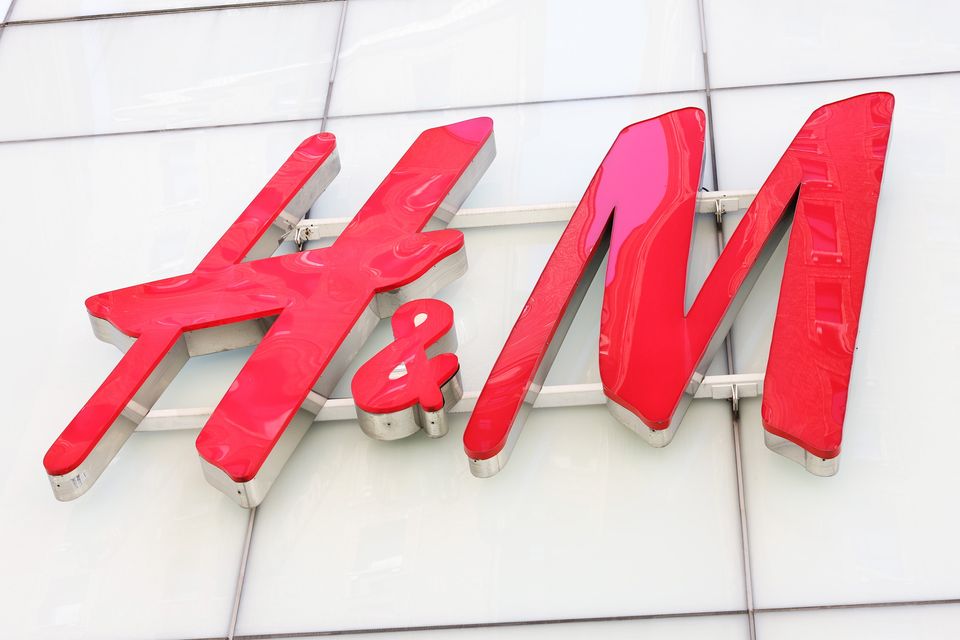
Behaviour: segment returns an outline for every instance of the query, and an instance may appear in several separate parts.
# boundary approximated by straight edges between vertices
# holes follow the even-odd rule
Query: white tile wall
[[[918,4],[893,0],[808,0],[804,2],[775,3],[762,0],[703,0],[705,17],[711,87],[726,87],[758,84],[811,81],[960,70],[960,40],[956,37],[955,26],[960,17],[960,4],[952,0],[931,0]]]
[[[313,217],[353,215],[417,136],[424,129],[483,115],[493,118],[497,157],[464,206],[469,207],[492,207],[579,201],[600,162],[622,128],[630,124],[684,106],[706,107],[702,91],[681,94],[449,110],[381,116],[335,117],[328,121],[327,130],[336,135],[342,164],[341,173],[314,208]],[[708,179],[712,172],[708,151],[704,172]]]
[[[4,429],[6,463],[0,476],[0,507],[5,515],[0,531],[0,563],[4,573],[0,585],[0,618],[4,638],[63,640],[94,638],[121,640],[224,636],[231,609],[247,517],[228,499],[209,487],[200,474],[194,443],[196,432],[134,434],[93,492],[68,505],[54,501],[40,461],[57,428],[83,402],[89,383],[77,384],[76,378],[102,374],[93,363],[82,364],[85,347],[76,348],[69,362],[41,347],[45,362],[59,362],[59,367],[37,368],[30,380],[37,388],[4,380],[6,395]]]
[[[951,640],[957,637],[960,626],[960,604],[948,605],[906,606],[837,610],[764,613],[757,616],[758,637],[782,640],[806,640],[813,637],[823,640],[900,640],[906,638],[913,640]]]
[[[40,466],[44,450],[118,359],[118,352],[92,338],[81,301],[93,292],[189,270],[301,139],[320,128],[343,3],[331,2],[8,27],[0,31],[0,141],[183,128],[197,129],[0,145],[1,206],[9,222],[0,239],[4,291],[13,313],[0,314],[0,330],[10,337],[0,372],[8,462],[0,471],[0,572],[0,635],[19,638],[222,638],[227,632],[247,515],[202,481],[190,432],[136,434],[92,492],[72,504],[54,502]],[[460,445],[464,415],[446,439],[377,443],[365,438],[352,421],[314,427],[258,514],[237,632],[266,634],[744,609],[745,599],[729,405],[698,401],[668,449],[651,450],[599,407],[534,411],[509,467],[490,481],[471,478]],[[960,227],[952,215],[960,75],[713,91],[720,188],[757,187],[812,108],[869,89],[891,90],[898,98],[865,300],[840,475],[819,479],[763,448],[758,399],[742,402],[742,443],[755,604],[762,608],[959,598],[954,545],[960,526],[953,509],[954,441],[947,388],[958,354]],[[705,106],[697,3],[630,3],[350,0],[327,128],[338,135],[343,171],[311,215],[351,216],[421,129],[477,115],[494,117],[499,156],[466,205],[475,207],[577,201],[604,152],[623,125],[681,106]],[[822,2],[793,6],[704,0],[712,87],[950,71],[960,68],[954,3]],[[440,295],[455,307],[466,387],[479,388],[562,225],[467,233],[470,272]],[[758,613],[757,638],[954,637],[960,628],[955,605]],[[664,637],[748,638],[746,616],[730,615],[393,633],[397,637]],[[733,330],[739,371],[764,369],[783,253],[761,279]],[[593,287],[558,358],[550,383],[595,381],[599,289]],[[159,404],[170,407],[213,405],[244,358],[243,352],[195,360]],[[78,2],[17,0],[13,20],[197,6],[200,0]],[[694,294],[715,257],[711,219],[697,222],[688,296]],[[365,353],[388,341],[381,326]]]
[[[350,3],[330,115],[346,115],[630,94],[703,89],[703,75],[696,3],[661,0],[643,3],[581,2],[574,0],[535,0],[521,3],[502,0],[424,0],[417,2],[395,2],[391,0],[366,0]]]
[[[355,422],[325,423],[309,432],[258,513],[240,619],[239,632],[247,634],[625,615],[687,611],[738,610],[744,606],[729,408],[719,403],[697,403],[689,412],[673,445],[654,451],[599,407],[534,410],[506,470],[488,480],[471,477],[460,439],[466,418],[458,415],[447,437],[436,441],[418,437],[392,443],[373,441],[362,434]]]
[[[0,140],[14,140],[318,117],[322,116],[341,7],[338,2],[248,9],[47,24],[6,28],[0,41],[0,76],[5,82],[3,117],[0,121]]]
[[[738,640],[744,638],[747,632],[746,616],[741,615],[712,616],[575,623],[571,624],[541,624],[428,631],[402,632],[390,632],[371,634],[356,634],[349,637],[359,640],[408,640],[412,638],[422,638],[426,640],[476,640],[496,637],[506,640],[575,640],[585,637],[601,637],[607,640],[635,639],[680,640],[699,640],[703,638],[714,640]],[[293,640],[282,638],[276,640]]]
[[[884,89],[894,92],[897,100],[879,205],[845,424],[844,445],[838,477],[824,480],[807,475],[799,466],[764,450],[757,402],[746,403],[744,418],[744,460],[757,604],[765,607],[958,597],[960,564],[952,550],[960,530],[960,516],[945,506],[943,490],[960,482],[952,452],[960,443],[947,397],[940,398],[959,353],[960,296],[954,295],[960,242],[960,222],[950,212],[954,198],[950,179],[960,168],[954,149],[960,144],[960,131],[954,107],[960,97],[960,76],[716,92],[714,106],[721,185],[759,184],[809,112],[818,105],[869,90]],[[755,371],[764,365],[777,293],[778,268],[763,277],[738,322],[734,340],[738,368]]]
[[[44,286],[56,288],[57,296],[30,299],[40,309],[69,304],[69,315],[89,332],[82,301],[94,291],[107,290],[145,279],[154,279],[192,270],[217,238],[222,234],[301,140],[319,129],[319,122],[305,122],[148,134],[127,135],[0,145],[0,171],[4,176],[4,208],[24,221],[25,233],[44,233],[45,251],[57,250],[63,269],[37,268],[32,277]],[[0,234],[5,260],[33,262],[38,249],[19,234]],[[66,281],[63,275],[73,273],[75,262],[84,262],[84,270]],[[22,295],[29,295],[36,287],[25,281]]]
[[[252,4],[260,0],[16,0],[15,9],[10,20],[45,20],[96,15],[150,11],[160,11],[215,6]],[[273,2],[279,3],[285,0],[269,0]]]

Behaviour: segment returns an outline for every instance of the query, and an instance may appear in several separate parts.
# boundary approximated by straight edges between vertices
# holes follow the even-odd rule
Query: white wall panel
[[[821,640],[900,640],[907,638],[914,640],[953,640],[960,632],[960,605],[905,606],[765,613],[760,614],[757,619],[758,640],[807,640],[812,637]]]
[[[15,9],[11,17],[12,20],[44,20],[107,14],[185,9],[201,7],[251,4],[259,0],[16,0]],[[285,0],[275,0],[279,3]]]
[[[54,501],[41,462],[55,430],[82,401],[85,386],[75,383],[76,374],[96,375],[96,368],[87,364],[81,373],[71,361],[70,370],[64,367],[32,377],[35,387],[3,385],[15,394],[5,404],[4,428],[6,464],[0,478],[0,507],[5,515],[0,532],[0,562],[4,576],[0,583],[0,617],[4,638],[66,640],[91,638],[124,640],[224,635],[230,613],[247,517],[231,501],[208,486],[201,475],[194,445],[196,432],[134,434],[94,490],[77,501],[65,504]]]
[[[960,222],[950,211],[954,208],[953,177],[960,169],[955,151],[960,140],[954,105],[960,100],[960,78],[953,76],[722,92],[715,94],[718,160],[722,185],[760,184],[811,110],[824,103],[869,90],[890,90],[897,99],[879,203],[847,409],[839,474],[827,479],[810,476],[801,467],[764,449],[758,401],[746,402],[744,417],[744,460],[757,604],[766,607],[957,597],[960,562],[953,550],[960,531],[960,518],[942,492],[960,481],[953,452],[960,444],[949,396],[941,398],[960,353],[960,296],[956,295]],[[740,370],[756,370],[765,364],[782,265],[782,246],[779,261],[762,277],[735,326],[736,363]]]
[[[566,624],[540,624],[426,631],[420,630],[413,632],[387,632],[350,635],[351,640],[408,640],[415,637],[425,640],[477,640],[495,638],[506,640],[578,640],[585,637],[601,637],[605,640],[701,640],[706,637],[712,640],[742,640],[747,635],[747,621],[744,615],[728,615],[724,616],[713,616],[574,623]],[[278,638],[275,640],[294,640],[291,638]]]
[[[763,0],[704,0],[704,6],[711,86],[715,88],[759,84],[797,82],[959,70],[960,66],[960,40],[956,36],[955,26],[960,18],[960,4],[952,0],[930,0],[920,3],[902,2],[898,0],[808,0],[804,2],[771,2]]]
[[[69,504],[54,502],[41,463],[44,451],[118,360],[119,351],[94,339],[82,303],[89,294],[190,270],[302,138],[320,129],[343,3],[311,3],[8,27],[0,31],[0,139],[69,138],[0,145],[1,206],[9,224],[0,238],[5,293],[2,437],[8,462],[0,469],[0,636],[26,639],[223,637],[227,632],[248,515],[202,480],[192,431],[135,434],[90,493]],[[960,350],[960,218],[952,214],[960,143],[960,75],[740,89],[720,87],[960,70],[956,3],[810,2],[800,5],[704,0],[720,188],[749,189],[759,186],[808,114],[823,103],[870,90],[892,90],[897,101],[866,291],[840,473],[820,479],[764,448],[758,399],[741,401],[743,463],[755,604],[761,608],[958,598],[955,450],[960,443],[947,391]],[[492,480],[471,477],[460,439],[468,416],[458,415],[446,439],[374,442],[351,421],[314,425],[257,515],[237,633],[275,634],[743,610],[746,606],[730,406],[724,402],[696,401],[670,447],[652,450],[599,407],[535,410],[507,468]],[[351,217],[422,129],[481,115],[494,117],[498,157],[465,206],[514,206],[578,200],[617,132],[626,125],[685,105],[705,107],[697,2],[350,0],[328,128],[337,135],[343,171],[311,213],[315,217]],[[564,225],[550,223],[466,231],[469,272],[438,295],[455,308],[465,387],[479,389]],[[758,638],[952,638],[960,626],[957,605],[760,612]],[[747,638],[746,616],[731,615],[387,633],[375,637],[446,639],[570,637]],[[764,370],[783,261],[782,246],[732,330],[739,372]],[[157,405],[170,409],[214,405],[250,351],[194,359]],[[600,290],[594,282],[548,380],[551,384],[596,381]],[[11,18],[23,20],[233,4],[241,0],[17,0]],[[687,295],[693,297],[716,256],[713,218],[697,221]],[[382,323],[335,394],[347,395],[350,372],[390,339]],[[713,189],[709,159],[703,183]]]
[[[9,90],[4,92],[4,118],[0,119],[0,140],[10,140],[177,128],[322,116],[340,13],[340,3],[323,3],[240,10],[200,12],[156,16],[7,27],[0,42],[0,79]]]
[[[540,0],[516,2],[478,0],[401,2],[390,0],[363,0],[349,5],[335,91],[331,103],[331,115],[347,115],[630,94],[703,89],[703,75],[696,3],[661,0],[641,3],[581,2],[574,0]]]
[[[363,435],[355,421],[321,424],[309,432],[258,513],[238,630],[246,634],[373,628],[694,611],[736,610],[744,607],[734,462],[728,406],[695,402],[670,447],[656,451],[617,422],[603,407],[534,410],[506,469],[491,480],[471,476],[461,442],[466,416],[456,416],[447,437],[435,441],[419,436],[402,441],[378,442]]]
[[[425,129],[480,116],[492,117],[498,155],[464,206],[469,207],[487,207],[579,201],[599,164],[621,129],[630,124],[674,109],[690,106],[706,108],[702,91],[679,94],[494,107],[486,107],[377,116],[331,118],[326,128],[336,135],[342,163],[341,173],[317,204],[312,213],[314,217],[339,217],[353,215],[420,132]],[[704,171],[708,184],[712,171],[707,150]]]

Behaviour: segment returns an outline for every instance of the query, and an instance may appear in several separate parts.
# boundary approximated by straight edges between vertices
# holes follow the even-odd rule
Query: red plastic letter
[[[790,223],[794,221],[765,386],[763,413],[771,447],[805,464],[814,473],[829,473],[836,467],[826,461],[837,457],[867,261],[893,107],[892,95],[877,92],[826,105],[809,118],[774,169],[719,258],[689,311],[684,313],[684,293],[694,207],[704,140],[704,117],[699,109],[682,109],[631,126],[622,131],[594,177],[550,259],[484,387],[463,439],[475,475],[491,475],[502,467],[571,316],[596,267],[606,233],[610,245],[600,335],[600,372],[613,415],[657,446],[668,444],[694,391],[762,267]],[[798,444],[802,454],[781,444]]]
[[[379,317],[387,317],[410,296],[408,285],[427,275],[417,291],[434,290],[463,273],[462,233],[450,230],[420,232],[431,219],[442,225],[450,219],[494,157],[491,120],[479,118],[423,132],[331,247],[269,258],[280,236],[301,218],[338,169],[333,135],[319,134],[303,143],[192,273],[94,296],[86,302],[98,336],[130,348],[120,363],[48,451],[44,463],[56,496],[64,501],[82,495],[96,479],[189,356],[260,343],[200,433],[197,446],[207,480],[245,507],[258,504]],[[448,268],[430,271],[441,262]]]
[[[422,428],[429,437],[441,437],[448,432],[446,410],[462,397],[458,357],[452,353],[457,347],[452,308],[441,300],[423,299],[409,302],[400,307],[392,317],[391,324],[396,340],[373,357],[358,370],[352,381],[352,391],[361,428],[368,435],[379,440],[391,440],[408,437]]]

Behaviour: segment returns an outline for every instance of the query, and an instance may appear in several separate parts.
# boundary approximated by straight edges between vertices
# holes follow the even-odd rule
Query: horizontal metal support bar
[[[738,374],[730,375],[705,376],[694,396],[698,399],[738,399],[761,396],[763,388],[763,374]],[[535,404],[535,408],[548,408],[603,405],[606,401],[600,382],[587,384],[546,386],[542,388]],[[161,431],[202,428],[214,408],[192,408],[188,409],[153,409],[138,426],[138,431]],[[314,422],[323,422],[356,419],[355,405],[352,398],[333,398],[326,401]],[[451,409],[450,413],[468,413],[473,411],[480,391],[465,392],[461,400]]]
[[[576,203],[552,204],[508,207],[461,209],[447,227],[461,229],[568,221],[576,208]],[[705,376],[694,398],[733,400],[735,404],[738,399],[762,395],[763,374],[742,374],[738,375]],[[593,384],[545,386],[541,390],[534,408],[603,405],[606,401],[601,384]],[[138,431],[158,431],[202,428],[214,409],[205,407],[181,409],[153,409],[138,426]],[[746,209],[755,197],[756,191],[703,191],[697,195],[696,213],[720,216],[724,213]],[[285,238],[289,241],[300,243],[338,236],[353,218],[323,218],[302,220]],[[356,413],[352,398],[333,398],[326,401],[315,422],[356,419]],[[480,391],[465,392],[461,400],[451,409],[451,413],[472,413]]]
[[[447,228],[462,229],[482,227],[569,221],[578,203],[557,203],[551,204],[505,207],[461,209],[450,222]],[[700,214],[718,215],[747,208],[756,196],[756,191],[721,191],[713,192],[706,191],[698,193],[696,211]],[[293,242],[303,242],[335,237],[341,233],[352,218],[320,218],[302,220],[293,231],[287,235],[286,240]]]

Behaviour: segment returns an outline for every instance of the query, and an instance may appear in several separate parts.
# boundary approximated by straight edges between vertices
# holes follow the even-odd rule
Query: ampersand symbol
[[[395,340],[361,367],[352,379],[352,391],[361,428],[370,437],[381,440],[392,440],[407,437],[422,429],[431,437],[441,437],[448,432],[446,413],[462,396],[458,357],[453,352],[457,347],[452,308],[444,302],[433,299],[421,299],[408,302],[399,307],[392,317],[391,324]]]

